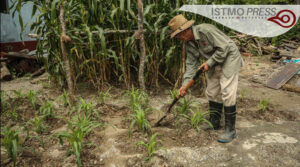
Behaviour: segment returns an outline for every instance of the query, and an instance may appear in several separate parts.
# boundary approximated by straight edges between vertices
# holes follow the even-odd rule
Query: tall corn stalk
[[[144,32],[145,59],[143,64],[140,54],[142,50],[138,51],[139,44],[135,38],[133,32],[138,29],[138,1],[128,0],[74,0],[64,1],[64,17],[66,24],[65,34],[72,39],[72,43],[65,43],[65,49],[68,54],[68,58],[70,66],[70,72],[65,66],[65,62],[60,41],[62,33],[61,24],[59,19],[61,0],[42,0],[38,1],[34,0],[12,0],[12,13],[19,13],[20,23],[22,19],[21,9],[24,4],[33,4],[32,14],[37,19],[30,26],[31,30],[37,34],[37,53],[41,58],[46,51],[48,55],[44,62],[45,68],[50,75],[52,80],[62,86],[69,86],[67,73],[74,77],[74,85],[75,89],[78,82],[87,82],[98,89],[103,89],[107,84],[116,83],[124,83],[129,89],[133,83],[139,82],[139,73],[143,73],[145,86],[146,87],[154,86],[159,87],[160,81],[163,79],[174,85],[182,72],[180,70],[182,60],[181,55],[177,50],[180,50],[181,42],[169,38],[167,22],[174,16],[181,13],[177,10],[184,4],[207,4],[206,0],[197,1],[175,0],[143,0],[144,11],[139,17],[143,19],[142,24]],[[188,19],[195,19],[197,23],[210,23],[211,21],[206,18],[189,13],[184,13]],[[115,33],[107,33],[112,30]],[[139,65],[144,64],[144,68]],[[219,0],[218,3],[224,3]],[[182,84],[178,81],[178,85]]]

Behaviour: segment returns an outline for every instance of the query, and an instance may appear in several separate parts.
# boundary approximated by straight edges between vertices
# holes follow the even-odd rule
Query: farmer
[[[179,95],[183,98],[186,94],[185,87],[195,74],[197,70],[202,68],[208,72],[207,79],[208,83],[206,91],[206,96],[209,101],[209,106],[210,116],[209,120],[213,125],[212,129],[208,124],[201,127],[205,130],[213,129],[217,131],[220,127],[220,121],[223,107],[224,105],[225,125],[225,131],[218,137],[218,141],[222,143],[227,143],[232,141],[236,136],[235,124],[236,118],[236,98],[238,82],[238,74],[240,69],[243,65],[243,61],[238,49],[234,42],[227,36],[213,25],[207,24],[194,25],[194,20],[187,21],[183,15],[178,15],[171,19],[168,25],[172,31],[171,38],[175,37],[185,42],[186,50],[186,70],[184,76],[184,81],[179,91]],[[206,58],[206,62],[200,65],[200,57]]]

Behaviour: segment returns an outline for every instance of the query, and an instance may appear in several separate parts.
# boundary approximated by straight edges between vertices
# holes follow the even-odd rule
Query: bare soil
[[[167,150],[157,150],[150,161],[145,161],[146,153],[145,148],[135,146],[138,141],[148,142],[152,135],[141,133],[134,128],[130,138],[127,132],[131,123],[130,118],[131,111],[128,99],[124,94],[125,89],[113,88],[110,96],[103,105],[96,98],[97,92],[89,87],[81,86],[76,96],[81,97],[88,102],[92,102],[100,116],[104,126],[95,129],[85,139],[81,155],[83,166],[131,166],[185,166],[294,166],[300,166],[300,94],[267,88],[261,83],[252,82],[253,76],[272,66],[267,57],[255,58],[246,58],[246,66],[240,72],[237,108],[237,118],[236,127],[238,136],[232,143],[222,144],[215,141],[224,128],[224,121],[222,117],[222,129],[217,131],[198,131],[190,126],[186,119],[179,119],[172,114],[167,117],[162,126],[152,128],[152,132],[158,134],[157,139],[163,141],[159,146]],[[19,137],[24,140],[22,145],[24,149],[18,157],[17,166],[47,166],[70,167],[76,166],[76,157],[70,154],[69,144],[60,145],[58,138],[54,134],[68,129],[65,121],[68,117],[69,108],[63,106],[62,102],[55,99],[62,94],[61,90],[51,86],[47,80],[47,74],[36,79],[20,78],[7,82],[1,82],[1,89],[8,93],[12,90],[22,89],[24,94],[30,90],[39,91],[38,99],[50,99],[54,104],[56,117],[45,121],[46,131],[39,135],[45,143],[45,147],[36,139],[25,139],[25,133],[20,133]],[[35,113],[30,103],[25,99],[16,100],[11,93],[13,100],[8,102],[19,105],[17,111],[19,118],[14,120],[4,112],[1,112],[1,127],[7,125],[11,127],[23,127],[25,123],[32,119]],[[168,89],[164,87],[149,96],[149,111],[147,117],[152,126],[164,113],[168,105],[172,100],[168,94]],[[189,96],[194,101],[193,107],[200,106],[204,112],[208,109],[208,103],[204,97]],[[8,157],[5,149],[1,146],[1,166],[14,166]],[[270,103],[266,111],[261,111],[258,107],[261,98],[268,99]],[[34,131],[30,131],[31,135],[37,135]],[[241,97],[241,92],[245,92],[245,96]]]

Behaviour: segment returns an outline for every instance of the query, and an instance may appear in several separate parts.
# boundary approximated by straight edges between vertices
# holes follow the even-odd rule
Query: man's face
[[[185,30],[176,35],[175,38],[185,41],[186,41],[190,40],[190,36],[188,32],[190,30],[188,29]]]

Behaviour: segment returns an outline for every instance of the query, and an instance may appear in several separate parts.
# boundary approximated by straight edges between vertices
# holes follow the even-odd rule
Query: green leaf
[[[33,17],[35,14],[37,10],[37,6],[35,5],[33,5],[32,13],[31,17]]]
[[[12,157],[14,165],[15,166],[16,166],[17,154],[17,150],[18,152],[17,147],[17,142],[15,138],[12,142],[13,146],[12,151]]]
[[[56,19],[57,19],[56,13],[57,7],[56,8],[57,3],[61,0],[54,0],[53,2],[52,0],[51,7],[51,23],[53,24],[55,20]]]
[[[144,14],[144,17],[148,14],[153,7],[155,7],[155,4],[150,4],[152,5],[148,5],[146,6],[143,16]]]
[[[21,29],[21,33],[22,32],[24,31],[23,20],[21,15],[19,15],[19,21]]]
[[[125,0],[119,0],[120,2],[120,10],[123,11],[124,11]]]

